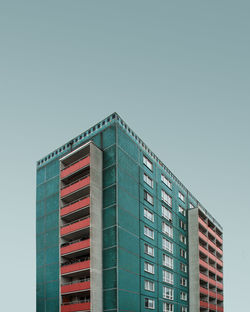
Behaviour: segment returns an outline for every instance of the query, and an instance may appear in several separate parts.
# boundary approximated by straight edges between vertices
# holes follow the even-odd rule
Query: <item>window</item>
[[[154,255],[154,248],[149,245],[145,243],[144,246],[144,252],[149,255],[153,257]]]
[[[153,222],[154,222],[154,214],[150,211],[148,209],[144,208],[144,217]]]
[[[181,286],[185,286],[186,288],[187,284],[187,279],[183,277],[181,277],[180,280],[180,284]]]
[[[174,306],[175,305],[171,304],[164,302],[163,305],[163,312],[174,312]]]
[[[185,250],[181,248],[180,249],[180,256],[186,259],[187,258],[187,254]]]
[[[153,187],[153,181],[148,175],[144,173],[144,182],[148,184],[152,189]]]
[[[179,206],[178,211],[179,209],[179,213],[180,213],[184,216],[186,216],[186,211],[183,207]]]
[[[165,286],[163,286],[163,298],[166,299],[173,300],[173,297],[174,293],[173,289]]]
[[[186,244],[186,236],[185,236],[182,234],[180,234],[180,241],[184,244]]]
[[[181,306],[181,312],[187,312],[187,310],[188,312],[187,307],[185,307]]]
[[[153,299],[145,298],[145,308],[152,309],[156,308],[155,307],[155,301]]]
[[[172,207],[172,200],[171,196],[169,196],[163,189],[161,192],[161,198],[167,205],[168,203],[168,206]]]
[[[185,263],[180,263],[180,270],[183,272],[187,272],[187,265],[183,264]]]
[[[154,265],[148,262],[144,262],[144,271],[150,273],[150,274],[154,274]]]
[[[147,290],[153,292],[154,292],[155,288],[154,286],[154,282],[147,280],[144,281],[144,286],[145,290]]]
[[[143,156],[143,163],[146,167],[152,171],[153,171],[153,165],[151,161],[145,156]]]
[[[144,226],[144,235],[152,239],[154,239],[154,231],[148,227],[146,226]]]
[[[185,202],[185,198],[183,194],[180,192],[179,191],[178,196],[183,202]]]
[[[166,207],[162,205],[162,216],[168,220],[170,222],[172,222],[172,215],[171,211],[169,211]]]
[[[173,284],[174,282],[174,280],[173,273],[169,272],[165,270],[161,271],[163,272],[163,282],[170,283],[168,284]]]
[[[194,208],[194,205],[191,203],[189,203],[189,208],[192,209]]]
[[[153,196],[148,193],[149,192],[144,191],[144,199],[152,205],[153,205],[154,201],[153,200]]]
[[[187,293],[185,292],[180,292],[180,299],[186,301],[187,301]]]
[[[163,254],[163,265],[171,269],[173,269],[173,258],[172,258],[165,254]]]
[[[169,188],[172,189],[172,184],[162,173],[161,177],[161,181]]]
[[[162,241],[162,248],[167,251],[171,253],[173,253],[173,243],[169,241],[165,238],[163,236]]]
[[[173,238],[173,227],[169,225],[164,222],[162,222],[162,232],[172,238]]]
[[[179,224],[180,228],[183,228],[181,229],[186,230],[186,224],[181,220],[179,220]]]

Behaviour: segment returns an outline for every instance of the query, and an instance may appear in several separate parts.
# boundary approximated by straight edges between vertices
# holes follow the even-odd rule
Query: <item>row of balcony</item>
[[[200,217],[198,217],[199,224],[201,224],[204,228],[207,231],[221,244],[223,244],[223,240],[222,237],[219,236],[218,233],[216,233],[213,229],[209,227],[207,223]]]
[[[206,302],[207,301],[200,301],[200,307],[214,311],[223,312],[224,310],[223,306],[220,306]]]
[[[218,254],[218,256],[222,258],[223,256],[223,251],[214,243],[206,236],[201,232],[199,230],[199,236],[206,245],[207,243],[208,247],[209,245],[211,249]]]
[[[199,273],[200,280],[201,280],[209,284],[222,290],[223,290],[223,283],[214,280],[208,276],[202,273]]]
[[[204,287],[200,287],[200,293],[206,296],[208,296],[212,298],[214,298],[220,301],[223,301],[223,295],[215,292]]]
[[[207,249],[200,245],[199,246],[199,251],[200,251],[206,256],[212,260],[216,263],[218,263],[222,268],[223,266],[223,262],[214,255],[207,250]]]
[[[201,267],[202,266],[205,270],[207,270],[212,273],[218,276],[223,279],[223,273],[218,270],[212,266],[211,267],[208,263],[201,259],[199,259],[199,263]]]
[[[71,312],[86,311],[90,311],[90,309],[91,305],[90,300],[87,299],[83,301],[76,301],[64,303],[61,306],[61,312]]]

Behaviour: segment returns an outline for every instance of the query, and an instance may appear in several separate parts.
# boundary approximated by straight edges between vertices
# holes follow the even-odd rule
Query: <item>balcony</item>
[[[90,269],[90,261],[88,257],[86,260],[81,261],[73,263],[68,263],[61,266],[61,275],[68,275],[70,274],[71,276],[76,275],[78,274],[74,274],[82,271],[85,271]]]
[[[90,239],[81,240],[79,239],[61,247],[61,256],[73,255],[74,257],[82,255],[84,255],[86,250],[88,250],[90,247]]]
[[[86,188],[90,183],[90,177],[91,176],[87,175],[69,185],[68,185],[61,189],[61,198],[65,200],[70,201],[77,199],[77,196],[79,199],[79,194],[81,197],[82,193],[82,189]]]
[[[217,300],[223,301],[224,299],[223,295],[222,295],[218,293],[217,294]]]
[[[214,304],[209,304],[209,309],[213,311],[217,311],[217,306]]]
[[[199,246],[199,250],[204,254],[207,256],[211,256],[210,255],[207,249],[206,249],[200,245]]]
[[[206,229],[208,228],[208,226],[206,222],[201,218],[199,216],[198,220],[201,225]]]
[[[208,241],[208,237],[201,232],[199,232],[199,237],[204,241],[207,243]]]
[[[60,216],[64,218],[65,220],[70,219],[69,215],[73,215],[76,217],[81,214],[83,209],[84,209],[90,205],[90,198],[91,197],[87,196],[75,202],[61,208],[60,215]]]
[[[67,284],[61,285],[61,293],[62,295],[74,293],[77,293],[90,290],[90,279],[88,278],[82,281],[78,281],[73,283],[69,283]]]
[[[86,311],[90,311],[90,302],[79,302],[75,303],[74,302],[70,303],[66,303],[61,305],[61,312],[71,312]]]
[[[214,298],[216,298],[216,293],[210,290],[209,293],[209,297]]]
[[[204,308],[208,308],[209,305],[208,302],[204,301],[200,301],[200,307]]]
[[[223,289],[223,283],[221,283],[217,281],[216,284],[217,288],[221,289],[222,291]]]
[[[208,289],[204,288],[205,287],[200,287],[200,292],[201,294],[208,295]]]
[[[199,259],[199,264],[204,267],[204,268],[209,269],[209,267],[208,263],[207,263],[201,259]]]
[[[61,171],[61,179],[62,179],[84,168],[90,164],[90,157],[88,156],[84,158],[80,160],[79,160],[65,168]]]
[[[223,306],[218,306],[217,304],[217,311],[221,312],[225,311],[224,310]]]
[[[204,274],[200,273],[199,275],[200,279],[206,282],[208,282],[209,279],[208,276],[207,276]]]
[[[61,237],[63,237],[66,239],[72,239],[76,236],[81,236],[87,233],[89,229],[90,225],[90,217],[88,216],[61,227],[60,231]]]

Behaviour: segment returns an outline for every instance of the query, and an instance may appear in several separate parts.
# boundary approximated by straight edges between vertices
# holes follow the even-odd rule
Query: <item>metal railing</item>
[[[89,156],[90,156],[89,152],[88,154],[77,160],[68,165],[61,169],[61,172],[66,169],[70,167],[84,159],[88,157]]]
[[[74,304],[85,303],[90,302],[90,298],[88,298],[81,300],[77,300],[69,302],[62,303],[62,305],[69,305]]]
[[[71,241],[61,244],[60,248],[61,247],[66,247],[73,244],[83,241],[90,239],[88,238],[82,238],[75,240]]]
[[[77,280],[66,283],[62,283],[61,286],[68,285],[76,284],[79,283],[86,282],[90,281],[90,277],[85,277],[87,278],[84,278]]]
[[[74,264],[75,263],[84,262],[90,260],[90,259],[89,255],[88,257],[84,257],[80,259],[74,259],[74,258],[66,262],[61,264],[62,267],[68,265]]]
[[[79,182],[84,179],[90,176],[90,174],[88,174],[75,181],[61,188],[61,190],[62,190],[74,184]]]
[[[65,227],[73,224],[81,221],[89,218],[91,216],[89,215],[86,216],[81,218],[73,221],[60,226],[62,228],[64,228]]]
[[[69,203],[70,204],[65,205],[59,209],[62,209],[76,203],[86,198],[90,197],[90,195],[88,195],[81,197],[81,198]]]

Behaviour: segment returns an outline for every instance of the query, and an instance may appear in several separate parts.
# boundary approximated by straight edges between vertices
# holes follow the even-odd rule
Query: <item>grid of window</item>
[[[183,263],[180,263],[180,270],[183,272],[187,272],[187,265]]]
[[[154,204],[154,200],[152,195],[151,195],[146,191],[144,191],[144,199],[152,205]]]
[[[155,287],[154,282],[147,280],[144,281],[144,286],[145,290],[153,292],[155,291]]]
[[[187,279],[183,277],[181,277],[180,280],[180,284],[181,286],[185,286],[186,288],[187,284]]]
[[[163,312],[174,312],[174,305],[173,304],[165,303],[164,301],[163,306]]]
[[[149,245],[145,243],[144,246],[144,252],[149,255],[153,257],[154,255],[154,248]]]
[[[143,163],[146,167],[152,171],[153,171],[153,165],[151,161],[145,156],[143,156]]]
[[[164,206],[162,204],[162,216],[170,222],[172,222],[172,212]]]
[[[164,222],[162,222],[162,232],[172,238],[173,238],[173,227],[169,225]]]
[[[166,299],[173,300],[174,296],[174,290],[171,288],[164,286],[163,287],[163,298]]]
[[[162,174],[161,176],[161,180],[168,188],[172,189],[172,183],[166,178],[167,177]]]
[[[168,240],[167,239],[163,237],[162,240],[162,248],[170,253],[173,253],[173,243]]]
[[[150,263],[145,261],[144,264],[144,271],[151,274],[154,274],[154,265]]]
[[[185,198],[183,194],[180,192],[178,192],[178,197],[184,202],[185,202]]]
[[[181,248],[180,249],[180,256],[186,259],[187,258],[187,254],[185,250]]]
[[[171,269],[173,269],[173,258],[172,258],[169,256],[165,254],[163,254],[163,265]]]
[[[153,181],[148,175],[144,173],[144,182],[150,186],[152,189],[153,187]]]
[[[173,284],[174,282],[174,278],[173,273],[169,272],[165,270],[161,271],[163,272],[163,282],[170,283],[168,284]]]
[[[163,190],[161,192],[161,198],[168,206],[172,207],[172,197],[169,195]]]
[[[180,213],[184,216],[186,216],[186,211],[183,207],[179,206],[178,209],[179,213]]]
[[[187,237],[182,234],[180,234],[180,241],[184,244],[186,244],[187,243],[186,238]]]
[[[145,298],[145,308],[152,309],[156,308],[155,307],[155,301],[154,300],[149,298]]]
[[[149,210],[145,208],[144,209],[144,217],[153,222],[154,222],[154,214]]]
[[[181,290],[180,295],[180,299],[186,301],[187,301],[187,293],[186,292],[182,292]]]
[[[144,235],[152,239],[154,239],[154,231],[148,227],[146,226],[144,226]]]

